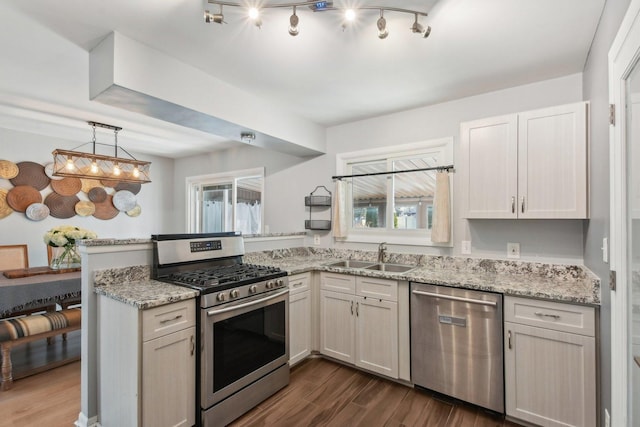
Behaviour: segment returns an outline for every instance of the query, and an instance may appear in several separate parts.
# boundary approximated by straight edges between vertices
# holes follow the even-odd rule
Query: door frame
[[[613,426],[628,426],[629,409],[628,394],[629,387],[628,370],[630,360],[628,350],[629,341],[628,308],[629,287],[630,281],[628,275],[628,244],[627,186],[626,113],[625,107],[626,95],[626,80],[640,56],[640,0],[632,0],[609,51],[609,102],[615,106],[615,124],[610,126],[609,136],[610,140],[609,166],[610,170],[610,201],[611,269],[616,275],[616,289],[611,291],[611,382],[612,392],[611,421]]]

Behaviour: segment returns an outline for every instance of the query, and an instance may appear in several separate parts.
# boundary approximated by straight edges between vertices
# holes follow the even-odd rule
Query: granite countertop
[[[515,261],[487,260],[453,257],[423,257],[411,255],[392,255],[389,262],[403,264],[415,265],[415,269],[402,273],[395,273],[372,270],[337,267],[328,267],[330,263],[350,258],[345,254],[336,254],[332,257],[327,257],[323,254],[271,254],[246,254],[245,262],[274,266],[287,271],[290,275],[311,271],[325,271],[363,276],[394,279],[502,293],[506,295],[528,297],[556,301],[592,305],[600,305],[600,280],[587,269],[581,266],[545,264]],[[364,256],[351,258],[377,262],[365,253]]]
[[[150,279],[150,266],[138,266],[134,267],[101,270],[94,272],[94,292],[136,307],[142,310],[164,305],[175,302],[194,298],[198,295],[198,291],[184,287],[174,285]]]
[[[322,249],[296,248],[245,254],[243,262],[278,267],[292,275],[312,271],[323,271],[451,286],[476,290],[496,292],[508,295],[598,306],[600,302],[600,280],[587,269],[581,266],[548,264],[528,262],[403,254],[389,254],[388,262],[412,265],[416,267],[404,273],[394,273],[381,271],[327,266],[334,262],[347,259],[357,259],[376,263],[375,252]],[[96,293],[145,309],[173,302],[197,297],[198,291],[150,279],[150,266],[102,270],[94,272],[94,283]]]

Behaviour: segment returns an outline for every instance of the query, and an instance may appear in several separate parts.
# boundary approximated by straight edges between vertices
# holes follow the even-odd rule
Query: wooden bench
[[[63,334],[63,339],[68,332],[80,329],[81,325],[81,308],[73,308],[64,310],[4,320],[0,320],[0,347],[2,358],[1,372],[2,376],[2,390],[8,390],[12,387],[13,379],[11,356],[11,349],[17,345],[31,342],[39,339],[50,338],[56,335]],[[38,369],[37,372],[67,363],[71,360],[65,360],[48,364],[42,369]]]

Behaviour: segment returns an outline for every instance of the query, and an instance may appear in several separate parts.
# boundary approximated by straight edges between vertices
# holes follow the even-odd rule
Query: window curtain
[[[449,173],[444,171],[438,171],[436,174],[436,183],[434,199],[433,216],[433,222],[431,234],[431,241],[435,243],[446,243],[451,240],[450,207],[450,192]]]
[[[335,193],[334,191],[335,198],[333,208],[333,234],[334,238],[346,238],[348,231],[347,205],[346,194],[346,183],[340,180],[335,180]]]

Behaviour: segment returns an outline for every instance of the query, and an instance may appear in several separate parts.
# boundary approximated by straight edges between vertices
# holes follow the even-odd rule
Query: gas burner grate
[[[263,266],[250,264],[237,264],[225,266],[215,267],[190,271],[186,271],[170,274],[169,279],[176,282],[204,287],[214,287],[218,285],[248,283],[246,282],[264,280],[282,274],[282,270],[276,267]]]

